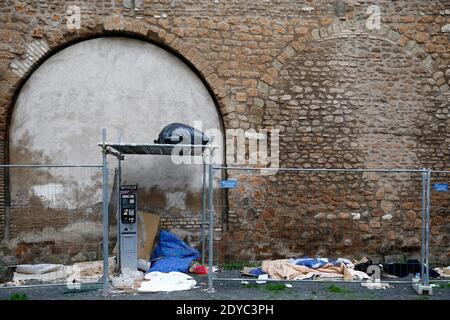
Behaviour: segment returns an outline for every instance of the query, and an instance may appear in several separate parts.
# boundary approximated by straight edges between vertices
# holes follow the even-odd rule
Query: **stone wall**
[[[0,112],[0,161],[8,163],[9,116],[20,88],[35,67],[56,51],[77,41],[111,34],[138,37],[160,45],[177,54],[193,67],[209,88],[220,110],[225,128],[280,128],[281,165],[287,167],[299,166],[336,168],[385,167],[449,169],[450,145],[449,89],[450,81],[450,3],[445,0],[419,1],[314,0],[240,1],[178,0],[136,1],[137,10],[131,14],[127,1],[2,1],[0,11]],[[269,177],[240,176],[242,193],[229,192],[225,232],[218,235],[222,256],[227,259],[287,256],[309,252],[334,255],[338,253],[384,255],[399,252],[418,253],[419,193],[417,177],[407,176],[300,176],[290,173]],[[437,240],[432,244],[432,254],[440,260],[450,260],[449,239],[448,197],[438,195],[439,207],[432,221],[433,234]],[[69,4],[81,7],[81,29],[69,30],[66,24]],[[380,7],[381,29],[372,28],[373,11],[367,11],[370,4]],[[294,232],[304,222],[304,228]]]

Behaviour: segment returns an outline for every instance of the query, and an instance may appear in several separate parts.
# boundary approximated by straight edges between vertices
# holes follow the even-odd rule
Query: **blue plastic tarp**
[[[327,264],[327,263],[331,263],[335,265],[339,265],[339,263],[333,260],[332,260],[325,258],[315,258],[303,257],[305,258],[295,259],[290,259],[290,263],[297,265],[305,266],[314,269],[320,268]]]
[[[250,274],[256,276],[257,276],[261,275],[266,274],[266,273],[262,271],[261,267],[257,268],[256,268],[249,271]]]
[[[174,271],[187,273],[192,262],[200,257],[200,255],[198,251],[190,246],[180,239],[174,234],[167,231],[164,230],[160,231],[159,242],[155,249],[151,258],[152,265],[148,272],[158,271],[167,273]]]

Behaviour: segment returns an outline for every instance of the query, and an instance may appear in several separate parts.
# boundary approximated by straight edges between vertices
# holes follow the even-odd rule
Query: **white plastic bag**
[[[268,274],[263,274],[258,276],[258,281],[255,282],[258,284],[264,284],[268,281],[262,281],[264,280],[270,279],[269,278]],[[259,281],[260,279],[261,281]]]
[[[124,268],[119,276],[115,277],[114,276],[112,280],[112,284],[116,289],[133,288],[134,286],[134,282],[136,281],[140,281],[144,279],[144,275],[141,271],[129,269],[130,268]]]

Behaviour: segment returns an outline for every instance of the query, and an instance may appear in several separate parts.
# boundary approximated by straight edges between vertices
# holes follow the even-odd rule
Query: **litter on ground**
[[[268,281],[263,281],[269,279],[269,276],[266,274],[261,274],[263,275],[259,275],[258,278],[259,280],[255,282],[258,284],[264,284]]]
[[[362,282],[361,285],[362,286],[367,288],[371,290],[376,289],[383,289],[392,288],[394,287],[389,284],[390,283],[380,282],[379,279],[377,279],[373,282],[369,280],[366,282]]]
[[[51,282],[82,283],[97,282],[102,278],[103,272],[103,260],[98,260],[96,261],[80,262],[69,266],[60,264],[45,264],[23,265],[17,265],[13,277],[12,282],[7,283],[8,286],[20,286],[28,281]],[[109,260],[110,269],[109,276],[112,277],[113,270],[115,269],[116,261],[115,257],[110,257]]]
[[[159,240],[154,250],[146,255],[150,260],[139,258],[137,265],[137,270],[125,269],[118,275],[112,275],[116,268],[116,257],[109,257],[110,270],[109,277],[115,292],[134,290],[141,292],[167,292],[188,290],[201,287],[205,282],[196,287],[197,281],[187,273],[207,275],[209,271],[216,272],[222,272],[222,266],[213,266],[212,270],[197,261],[200,257],[200,252],[182,240],[176,235],[168,231],[162,230],[159,234]],[[257,284],[265,284],[270,280],[328,280],[361,281],[361,286],[371,289],[385,289],[394,287],[373,277],[373,268],[378,268],[385,279],[403,278],[412,274],[417,276],[412,281],[420,281],[421,266],[419,260],[407,260],[401,263],[373,263],[371,259],[364,257],[360,260],[341,258],[337,259],[302,257],[296,258],[273,260],[265,260],[257,267],[242,266],[242,262],[238,264],[241,275],[255,278]],[[17,265],[13,277],[13,281],[7,284],[14,286],[20,285],[29,280],[37,280],[43,282],[53,282],[57,281],[75,284],[100,281],[103,273],[103,260],[77,263],[70,266],[59,264]],[[450,278],[450,266],[430,269],[430,278]],[[248,285],[250,281],[242,280],[241,284]],[[285,287],[292,288],[292,284],[286,283]]]
[[[113,287],[118,289],[133,288],[135,287],[135,283],[143,280],[144,276],[143,272],[136,270],[132,270],[128,268],[125,268],[121,273],[120,275],[112,278],[112,283]]]

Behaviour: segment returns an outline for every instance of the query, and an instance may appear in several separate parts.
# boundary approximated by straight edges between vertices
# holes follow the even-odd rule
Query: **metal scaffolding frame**
[[[213,165],[211,160],[214,156],[214,152],[217,146],[213,145],[191,144],[153,144],[131,143],[115,143],[107,142],[106,135],[106,129],[102,129],[102,143],[97,145],[101,148],[103,163],[102,167],[103,175],[103,185],[102,189],[103,197],[103,205],[102,209],[103,215],[103,276],[102,280],[103,286],[103,295],[107,297],[109,289],[109,263],[108,259],[109,255],[109,215],[108,208],[109,186],[108,155],[114,156],[118,161],[118,182],[120,187],[121,181],[121,177],[122,161],[125,160],[124,155],[142,155],[146,156],[153,155],[171,156],[175,153],[183,151],[184,156],[187,149],[191,155],[195,155],[202,156],[202,192],[201,215],[201,247],[202,263],[205,263],[206,241],[205,227],[206,221],[206,214],[208,211],[209,217],[209,224],[214,226],[213,189]],[[213,228],[210,228],[208,239],[209,248],[208,252],[209,266],[209,270],[212,270],[213,264],[213,239]],[[117,188],[117,197],[119,197],[120,188]],[[207,180],[206,174],[209,175]],[[212,289],[212,281],[210,286]],[[208,209],[205,208],[208,204]]]

